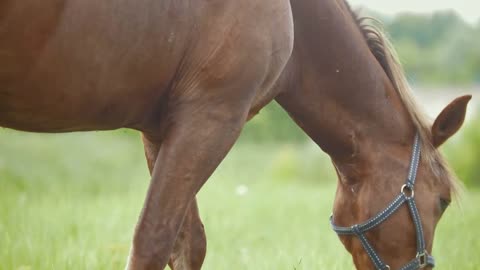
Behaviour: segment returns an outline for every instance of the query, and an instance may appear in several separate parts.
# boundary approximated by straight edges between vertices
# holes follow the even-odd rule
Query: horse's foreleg
[[[169,265],[172,270],[200,270],[206,254],[206,238],[203,224],[201,221],[196,198],[192,203],[187,211],[183,224],[175,242],[174,248],[170,256]],[[149,139],[144,135],[143,138],[146,159],[150,173],[152,173],[159,151],[162,142],[160,142]]]
[[[224,157],[236,140],[245,121],[247,110],[236,104],[226,104],[195,107],[190,103],[187,109],[181,107],[170,116],[171,124],[163,140],[153,169],[152,178],[143,210],[135,232],[129,265],[129,270],[164,269],[174,249],[174,245],[188,210],[196,211],[194,200],[196,194]],[[187,215],[186,221],[192,216]],[[172,264],[175,268],[175,259]]]

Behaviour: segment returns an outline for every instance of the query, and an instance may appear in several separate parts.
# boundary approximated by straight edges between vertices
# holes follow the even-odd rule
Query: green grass
[[[140,210],[149,179],[139,138],[123,131],[58,135],[42,135],[0,130],[0,270],[123,269],[129,248],[134,226]],[[335,178],[326,158],[317,147],[279,144],[275,146],[241,144],[234,149],[199,194],[200,206],[208,237],[208,248],[205,269],[273,269],[277,270],[338,269],[353,269],[351,259],[329,227],[328,220],[334,196]],[[478,269],[480,265],[480,238],[477,229],[480,224],[478,208],[480,204],[480,192],[465,193],[461,208],[454,206],[448,210],[437,231],[434,252],[438,261],[438,269]],[[242,196],[235,191],[242,185],[248,187],[248,192]]]

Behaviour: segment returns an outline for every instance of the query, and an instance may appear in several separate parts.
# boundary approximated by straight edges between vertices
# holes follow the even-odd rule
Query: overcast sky
[[[354,6],[362,5],[377,11],[388,14],[394,14],[400,11],[409,11],[425,13],[429,13],[435,10],[452,9],[456,10],[460,14],[468,21],[472,23],[478,22],[480,15],[480,0],[347,0]]]

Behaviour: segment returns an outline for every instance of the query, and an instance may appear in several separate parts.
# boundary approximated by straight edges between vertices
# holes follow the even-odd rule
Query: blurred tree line
[[[480,21],[475,25],[468,24],[456,13],[452,11],[441,11],[430,15],[408,14],[401,14],[385,23],[385,28],[397,50],[410,81],[415,84],[455,85],[480,84]]]

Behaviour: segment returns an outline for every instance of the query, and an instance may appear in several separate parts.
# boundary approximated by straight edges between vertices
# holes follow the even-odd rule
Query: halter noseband
[[[409,208],[413,221],[415,227],[416,235],[417,254],[415,258],[405,265],[399,270],[414,270],[423,268],[427,266],[434,267],[434,259],[426,250],[423,230],[420,216],[414,198],[414,188],[418,166],[420,158],[420,139],[417,133],[415,140],[406,184],[401,187],[401,192],[388,207],[374,217],[363,223],[354,225],[350,227],[342,227],[334,225],[333,214],[330,218],[330,222],[333,229],[338,235],[354,235],[358,237],[362,245],[375,266],[376,270],[389,270],[390,266],[386,264],[382,261],[377,253],[368,241],[365,235],[366,232],[374,228],[386,220],[393,214],[406,202]]]

